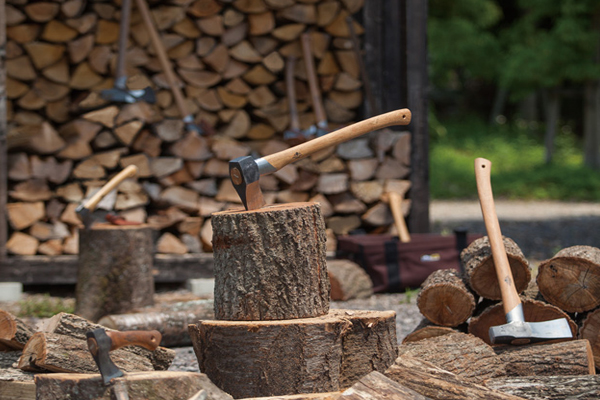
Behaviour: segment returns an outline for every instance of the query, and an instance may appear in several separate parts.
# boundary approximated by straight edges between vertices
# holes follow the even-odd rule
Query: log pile
[[[240,203],[229,182],[227,160],[250,153],[267,155],[290,145],[282,139],[290,121],[284,74],[287,57],[295,57],[294,83],[300,128],[304,130],[316,124],[299,36],[309,31],[316,71],[330,129],[359,120],[358,110],[364,97],[358,62],[353,52],[347,17],[359,36],[364,31],[356,20],[364,0],[334,0],[322,3],[290,0],[215,1],[201,0],[151,4],[151,14],[184,97],[185,106],[210,136],[187,130],[149,34],[137,7],[133,6],[127,52],[127,89],[153,88],[157,103],[114,104],[100,97],[101,90],[113,88],[121,10],[119,2],[30,3],[8,0],[6,6],[7,38],[6,53],[9,163],[8,167],[9,189],[8,219],[11,230],[6,249],[14,255],[43,255],[78,254],[77,235],[81,225],[74,213],[75,206],[121,169],[133,163],[139,167],[139,176],[124,183],[100,204],[99,209],[114,211],[130,221],[145,222],[161,232],[156,245],[159,253],[177,254],[212,250],[210,215]],[[410,166],[410,133],[386,130],[376,142],[365,136],[323,152],[260,180],[269,203],[315,200],[322,204],[330,234],[344,234],[355,228],[386,230],[393,222],[389,207],[380,199],[383,192],[408,190]],[[405,199],[405,213],[411,201]]]

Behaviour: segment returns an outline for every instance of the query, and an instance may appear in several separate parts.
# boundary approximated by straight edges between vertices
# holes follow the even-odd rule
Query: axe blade
[[[112,341],[103,328],[99,328],[86,333],[88,347],[93,358],[97,365],[105,385],[109,385],[112,379],[120,377],[125,374],[114,364],[110,358],[109,353],[112,345]]]
[[[243,156],[229,161],[229,168],[231,181],[243,204],[246,210],[251,210],[258,209],[265,205],[265,201],[259,183],[260,173],[259,168],[255,160],[248,156]]]

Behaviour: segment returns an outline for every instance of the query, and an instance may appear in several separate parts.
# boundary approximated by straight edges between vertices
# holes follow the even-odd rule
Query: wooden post
[[[122,226],[103,224],[96,224],[90,229],[82,229],[79,233],[79,257],[78,276],[76,288],[76,314],[95,322],[104,315],[124,313],[128,312],[135,308],[153,304],[154,284],[152,273],[154,252],[151,227],[138,225]]]
[[[7,225],[6,212],[7,194],[7,126],[6,93],[5,47],[6,43],[5,0],[0,0],[0,29],[0,264],[6,259]]]

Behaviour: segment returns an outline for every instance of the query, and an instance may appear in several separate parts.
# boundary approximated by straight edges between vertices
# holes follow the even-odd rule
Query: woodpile
[[[288,0],[217,1],[203,0],[150,5],[150,12],[187,110],[208,135],[186,129],[178,99],[169,84],[169,74],[161,63],[160,50],[156,49],[137,5],[133,5],[126,60],[127,90],[153,88],[157,103],[114,104],[102,98],[100,91],[114,87],[121,8],[117,2],[97,3],[74,0],[63,4],[8,1],[6,7],[7,36],[6,55],[9,164],[7,217],[11,228],[6,250],[15,255],[44,255],[77,254],[79,221],[74,212],[76,206],[125,166],[135,164],[140,172],[137,179],[129,179],[99,205],[100,211],[116,213],[130,221],[144,222],[161,232],[155,245],[159,253],[176,254],[211,251],[211,214],[240,204],[228,180],[227,160],[247,154],[267,155],[289,146],[282,138],[291,120],[284,75],[287,58],[295,56],[294,85],[300,129],[305,130],[317,123],[301,46],[301,34],[308,33],[317,80],[330,130],[361,119],[358,110],[364,99],[358,59],[353,51],[348,22],[359,36],[364,32],[357,20],[364,1],[334,0],[322,3]],[[314,200],[322,204],[330,237],[358,228],[386,230],[394,223],[388,206],[380,196],[398,186],[408,191],[410,166],[410,137],[409,133],[386,130],[376,142],[369,137],[361,137],[310,157],[260,180],[269,204]],[[408,213],[410,199],[406,199],[404,209]]]

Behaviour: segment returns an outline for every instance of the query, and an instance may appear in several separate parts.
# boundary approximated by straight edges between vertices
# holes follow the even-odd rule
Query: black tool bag
[[[373,290],[377,293],[387,293],[403,291],[407,288],[417,288],[434,270],[451,268],[462,272],[462,266],[460,260],[460,252],[476,239],[484,236],[480,234],[469,234],[463,229],[456,229],[454,235],[424,234],[411,234],[411,241],[406,243],[400,242],[397,237],[390,235],[350,235],[338,237],[336,257],[350,260],[361,266],[369,275],[373,283]]]

